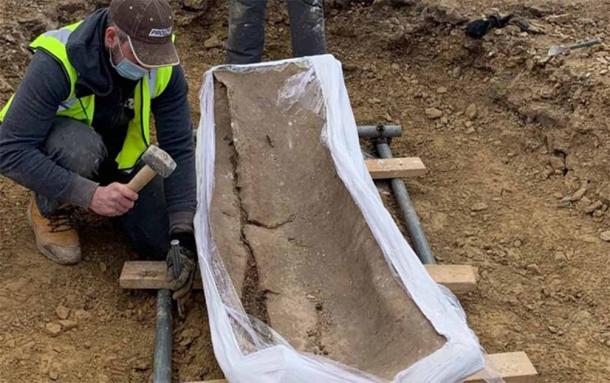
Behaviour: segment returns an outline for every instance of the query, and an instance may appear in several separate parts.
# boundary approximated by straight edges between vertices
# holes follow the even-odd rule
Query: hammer
[[[158,174],[165,178],[169,177],[174,171],[176,167],[176,163],[167,152],[154,145],[150,145],[143,154],[141,158],[145,165],[138,172],[127,185],[132,190],[135,192],[139,192]]]

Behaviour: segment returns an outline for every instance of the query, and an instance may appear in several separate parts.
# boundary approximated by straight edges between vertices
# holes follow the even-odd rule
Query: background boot
[[[36,243],[38,250],[47,257],[58,264],[67,265],[77,264],[81,259],[81,252],[78,234],[73,225],[70,209],[61,209],[51,217],[47,218],[42,215],[33,198],[30,203],[28,214],[29,221],[35,235]]]

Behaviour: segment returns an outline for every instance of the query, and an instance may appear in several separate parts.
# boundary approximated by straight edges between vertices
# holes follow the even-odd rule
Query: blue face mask
[[[141,79],[148,74],[148,70],[145,69],[133,63],[126,58],[121,59],[118,64],[115,64],[112,55],[112,48],[110,51],[111,56],[110,60],[111,64],[120,76],[130,80],[136,81]]]

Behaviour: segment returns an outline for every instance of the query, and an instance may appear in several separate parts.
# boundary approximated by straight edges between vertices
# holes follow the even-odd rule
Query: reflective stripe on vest
[[[172,67],[162,67],[151,70],[148,75],[138,82],[134,91],[134,117],[129,123],[122,149],[115,159],[120,170],[129,170],[133,168],[150,143],[150,114],[151,100],[161,95],[168,85],[172,74]],[[71,34],[82,22],[78,22],[56,30],[48,31],[37,38],[29,45],[32,50],[43,50],[54,57],[61,63],[65,73],[70,82],[70,95],[57,108],[57,116],[69,117],[84,122],[91,127],[95,109],[95,95],[78,98],[75,95],[75,86],[78,78],[78,74],[70,62],[67,53],[66,45]],[[12,102],[12,96],[0,113],[0,122],[4,120]]]

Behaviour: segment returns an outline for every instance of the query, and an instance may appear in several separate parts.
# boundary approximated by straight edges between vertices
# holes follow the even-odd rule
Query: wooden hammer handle
[[[147,165],[145,165],[131,180],[127,185],[129,188],[135,192],[140,192],[157,174],[152,168]]]

